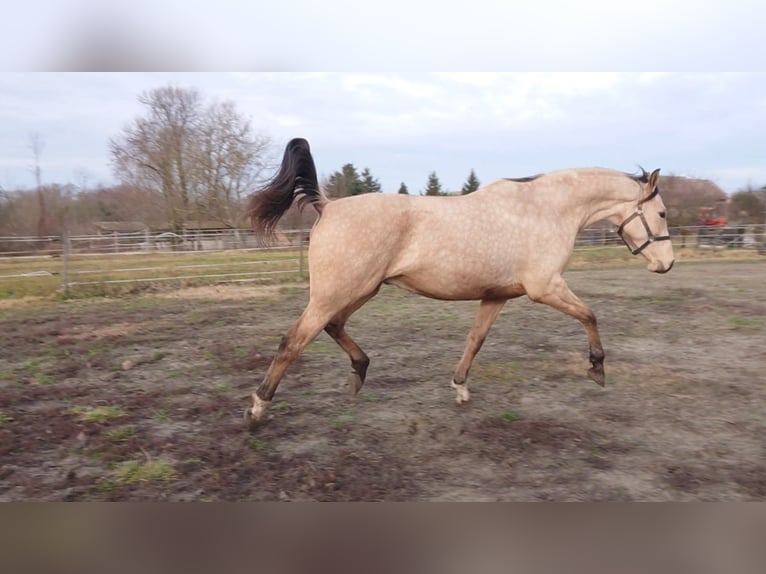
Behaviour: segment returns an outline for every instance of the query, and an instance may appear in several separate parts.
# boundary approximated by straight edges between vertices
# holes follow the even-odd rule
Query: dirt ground
[[[464,500],[567,501],[766,500],[766,262],[681,264],[666,276],[652,275],[641,266],[568,272],[569,285],[596,311],[606,352],[607,387],[603,390],[585,377],[588,366],[585,332],[577,321],[522,298],[508,303],[471,370],[472,402],[458,407],[448,385],[478,304],[431,301],[388,287],[351,319],[348,330],[372,358],[367,383],[355,399],[348,389],[349,360],[323,333],[283,379],[267,420],[255,434],[246,432],[240,416],[286,329],[299,315],[309,295],[304,287],[266,288],[224,286],[128,298],[18,304],[0,309],[0,500]]]

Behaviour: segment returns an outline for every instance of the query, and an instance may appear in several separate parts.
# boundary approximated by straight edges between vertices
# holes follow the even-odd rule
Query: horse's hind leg
[[[369,364],[369,358],[364,352],[348,334],[345,330],[345,323],[335,322],[330,322],[324,329],[350,357],[353,369],[350,380],[350,385],[354,394],[357,394],[364,382]]]
[[[335,341],[350,357],[353,370],[350,379],[350,385],[355,396],[359,391],[364,383],[369,365],[369,358],[353,339],[348,335],[345,329],[345,325],[349,317],[357,310],[378,293],[378,288],[369,295],[362,298],[353,304],[347,307],[330,321],[324,329]]]
[[[271,363],[262,383],[252,396],[253,406],[245,411],[245,419],[251,427],[255,425],[265,412],[286,370],[298,357],[303,350],[322,330],[335,313],[328,312],[311,301],[299,319],[282,339],[277,352]]]
[[[482,346],[491,327],[504,305],[506,300],[482,300],[472,328],[468,335],[464,351],[453,377],[452,386],[457,392],[456,401],[459,405],[471,399],[467,384],[467,377],[473,361]]]

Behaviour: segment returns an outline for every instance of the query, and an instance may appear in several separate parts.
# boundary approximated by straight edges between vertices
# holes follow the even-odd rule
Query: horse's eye
[[[664,211],[660,212],[659,211],[659,216],[664,219],[666,218],[666,212]]]

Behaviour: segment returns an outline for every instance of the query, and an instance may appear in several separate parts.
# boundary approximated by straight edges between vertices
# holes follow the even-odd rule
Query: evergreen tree
[[[407,187],[405,183],[403,182],[402,182],[398,191],[398,194],[410,195]]]
[[[443,195],[441,184],[436,174],[436,172],[432,172],[429,176],[427,186],[425,191],[425,195],[430,196],[434,196]]]
[[[338,198],[363,193],[363,182],[353,164],[350,163],[343,166],[341,170],[333,173],[329,178],[324,190],[329,197]]]
[[[372,176],[369,168],[365,167],[361,174],[361,193],[378,193],[382,191],[382,187],[378,180]]]
[[[461,190],[461,194],[465,195],[473,192],[479,189],[480,183],[473,169],[471,169],[470,173],[466,181]]]

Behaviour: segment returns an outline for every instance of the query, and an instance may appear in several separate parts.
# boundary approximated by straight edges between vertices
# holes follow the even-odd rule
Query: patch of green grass
[[[103,493],[109,493],[113,491],[115,487],[114,481],[106,480],[102,480],[97,483],[96,488],[97,491]]]
[[[67,413],[78,417],[81,422],[90,423],[104,423],[117,418],[125,416],[125,412],[120,406],[107,406],[93,407],[75,406],[68,409]]]
[[[277,402],[272,406],[270,410],[277,413],[282,414],[289,412],[291,410],[291,406],[286,402]]]
[[[51,376],[47,374],[42,373],[38,373],[32,377],[31,382],[34,384],[45,386],[53,384],[53,380]]]
[[[254,438],[249,441],[249,447],[253,450],[258,451],[262,451],[268,448],[268,444],[264,441],[260,439]]]
[[[151,359],[152,362],[156,362],[164,358],[167,354],[163,352],[159,351],[156,351],[152,354]]]
[[[140,482],[153,482],[168,481],[172,480],[176,477],[176,473],[171,463],[166,460],[160,459],[141,462],[143,461],[130,461],[119,464],[113,471],[114,482],[119,485],[134,484]]]
[[[746,317],[735,317],[731,319],[732,326],[736,329],[754,329],[762,327],[764,324],[764,320],[758,318]]]
[[[117,296],[128,295],[152,289],[159,283],[180,286],[204,285],[218,282],[220,277],[205,277],[204,273],[231,273],[264,270],[298,270],[294,260],[299,253],[295,250],[281,250],[272,252],[232,251],[212,253],[197,252],[122,254],[81,257],[75,254],[70,258],[70,269],[71,273],[88,272],[85,280],[98,282],[113,279],[141,279],[147,280],[128,284],[112,284],[72,285],[66,298],[61,289],[62,283],[60,274],[63,264],[62,258],[43,257],[32,259],[19,258],[15,259],[3,258],[4,272],[8,274],[20,274],[32,272],[47,272],[47,275],[36,275],[2,280],[0,287],[0,299],[30,296],[55,296],[60,299],[75,299],[97,296]],[[269,282],[282,282],[295,281],[298,272],[278,276]],[[159,275],[178,278],[162,282],[148,280]]]
[[[86,455],[91,461],[96,462],[101,462],[103,459],[105,455],[102,451],[96,450],[89,450],[91,451],[87,451]]]
[[[220,383],[213,386],[213,391],[219,393],[225,393],[231,390],[231,389],[230,385],[224,383]]]
[[[512,376],[517,376],[525,370],[529,368],[528,364],[522,361],[517,361],[512,360],[508,361],[484,361],[478,362],[473,368],[471,372],[471,378],[475,381],[480,381],[484,383],[499,382],[506,382]]]
[[[333,342],[329,342],[321,340],[315,340],[306,348],[306,352],[310,354],[325,355],[333,355],[337,353],[341,349]]]
[[[155,422],[164,423],[169,422],[171,419],[168,413],[163,410],[159,409],[152,412],[152,418]]]
[[[5,426],[11,423],[15,420],[13,417],[2,412],[0,412],[0,426]]]
[[[35,360],[29,360],[24,362],[20,367],[23,371],[27,371],[27,372],[36,370],[39,366],[41,361],[39,359]]]
[[[136,432],[135,428],[131,426],[123,427],[107,431],[104,435],[108,440],[116,442],[120,442],[125,441],[136,435]]]
[[[503,421],[508,422],[515,422],[521,420],[521,415],[513,411],[503,411],[499,416]]]
[[[354,422],[354,415],[352,411],[348,410],[341,413],[334,419],[332,423],[332,427],[336,429],[341,429],[346,427],[350,425]]]

